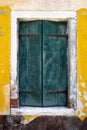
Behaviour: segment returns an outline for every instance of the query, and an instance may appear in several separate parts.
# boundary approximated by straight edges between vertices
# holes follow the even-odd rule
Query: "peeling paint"
[[[6,11],[0,10],[0,14],[5,15],[7,14]]]
[[[87,118],[87,9],[80,9],[78,12],[78,25],[77,38],[78,42],[77,43],[77,47],[78,63],[77,67],[78,77],[77,76],[78,83],[78,93],[77,108],[77,115],[81,120],[85,120],[83,119]]]
[[[87,93],[83,95],[85,96],[83,97],[85,101],[86,100],[87,102]]]
[[[10,108],[9,109],[10,101],[9,97],[10,89],[9,90],[10,86],[9,84],[5,85],[1,85],[3,86],[0,88],[0,115],[2,115],[7,114],[5,115],[9,114]]]
[[[36,115],[35,115],[33,116],[23,116],[24,119],[20,121],[22,122],[19,123],[23,124],[27,124],[34,120],[35,119],[39,117],[41,116],[39,115],[40,116]]]
[[[11,85],[11,99],[17,99],[18,97],[17,86],[15,85]]]
[[[0,33],[0,36],[4,36],[4,34],[2,33]]]

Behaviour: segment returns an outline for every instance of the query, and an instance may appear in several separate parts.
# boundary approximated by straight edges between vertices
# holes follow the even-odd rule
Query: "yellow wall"
[[[10,80],[10,9],[6,7],[0,7],[0,114],[8,114],[10,109],[9,106],[10,108],[10,101],[9,103],[10,97],[9,99],[10,95],[10,84],[9,86]]]
[[[78,26],[77,35],[77,57],[78,63],[77,68],[78,72],[77,70],[78,87],[78,100],[77,105],[78,107],[77,114],[82,120],[86,118],[84,117],[87,117],[87,9],[80,9],[78,12],[78,18],[77,22]]]

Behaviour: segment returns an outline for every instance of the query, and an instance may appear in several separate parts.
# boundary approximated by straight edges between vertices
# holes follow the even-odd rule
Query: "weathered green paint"
[[[19,44],[19,90],[21,91],[25,90],[23,91],[39,91],[41,92],[41,63],[40,64],[41,60],[41,49],[40,51],[41,45],[41,36],[37,36],[33,37],[34,36],[29,37],[23,36],[24,37],[20,37]],[[19,34],[41,34],[41,30],[40,25],[41,22],[37,21],[39,22],[20,22],[19,27],[20,25]],[[20,105],[30,105],[41,106],[41,94],[42,93],[38,94],[20,94]]]
[[[43,24],[43,96],[43,104],[44,106],[61,105],[66,105],[66,94],[47,94],[47,92],[58,91],[63,91],[67,89],[67,38],[65,37],[57,37],[57,35],[62,35],[66,34],[67,24],[62,22],[63,23],[58,22],[54,22],[44,21]],[[50,35],[52,36],[47,36]]]
[[[67,37],[57,37],[60,35],[66,35],[67,23],[65,22],[60,22],[42,21],[35,21],[31,22],[20,22],[19,25],[19,51],[19,90],[22,91],[29,91],[26,93],[20,93],[20,97],[19,95],[20,101],[20,105],[40,106],[49,106],[66,105],[67,103],[66,93],[60,94],[54,92],[59,91],[65,91],[67,88],[67,48],[68,46],[67,41]]]

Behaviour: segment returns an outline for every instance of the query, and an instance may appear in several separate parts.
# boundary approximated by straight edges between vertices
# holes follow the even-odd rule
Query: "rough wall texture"
[[[87,7],[87,0],[36,0],[38,1],[34,0],[4,0],[4,3],[3,0],[0,0],[0,5],[3,6],[8,6],[13,10],[78,10],[78,9]]]
[[[87,130],[87,120],[86,118],[83,122],[81,121],[80,120],[80,119],[76,117],[72,117],[56,116],[45,116],[39,117],[35,119],[29,123],[25,124],[24,125],[20,123],[23,118],[22,116],[4,116],[0,117],[0,130]]]
[[[10,94],[10,84],[9,86],[10,82],[10,9],[6,7],[0,7],[0,114],[8,114],[10,109],[9,106],[10,108],[10,100],[9,96]]]

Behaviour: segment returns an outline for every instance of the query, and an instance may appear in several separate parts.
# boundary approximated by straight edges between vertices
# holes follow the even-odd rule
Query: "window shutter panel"
[[[68,45],[67,40],[67,36],[66,32],[67,30],[67,26],[66,22],[60,22],[44,21],[43,24],[43,106],[56,106],[63,105],[63,106],[67,104],[67,93],[66,95],[67,89],[67,80],[68,82],[67,75],[67,49]]]
[[[19,100],[20,106],[54,106],[67,105],[67,89],[68,85],[67,80],[68,82],[67,75],[67,54],[68,42],[67,37],[68,37],[66,33],[67,31],[67,23],[65,22],[61,22],[43,21],[35,21],[31,22],[20,22],[19,25],[19,95],[20,93]]]
[[[41,106],[41,48],[41,21],[34,21],[30,22],[20,22],[19,25],[19,95],[20,93],[19,100],[20,106]]]

